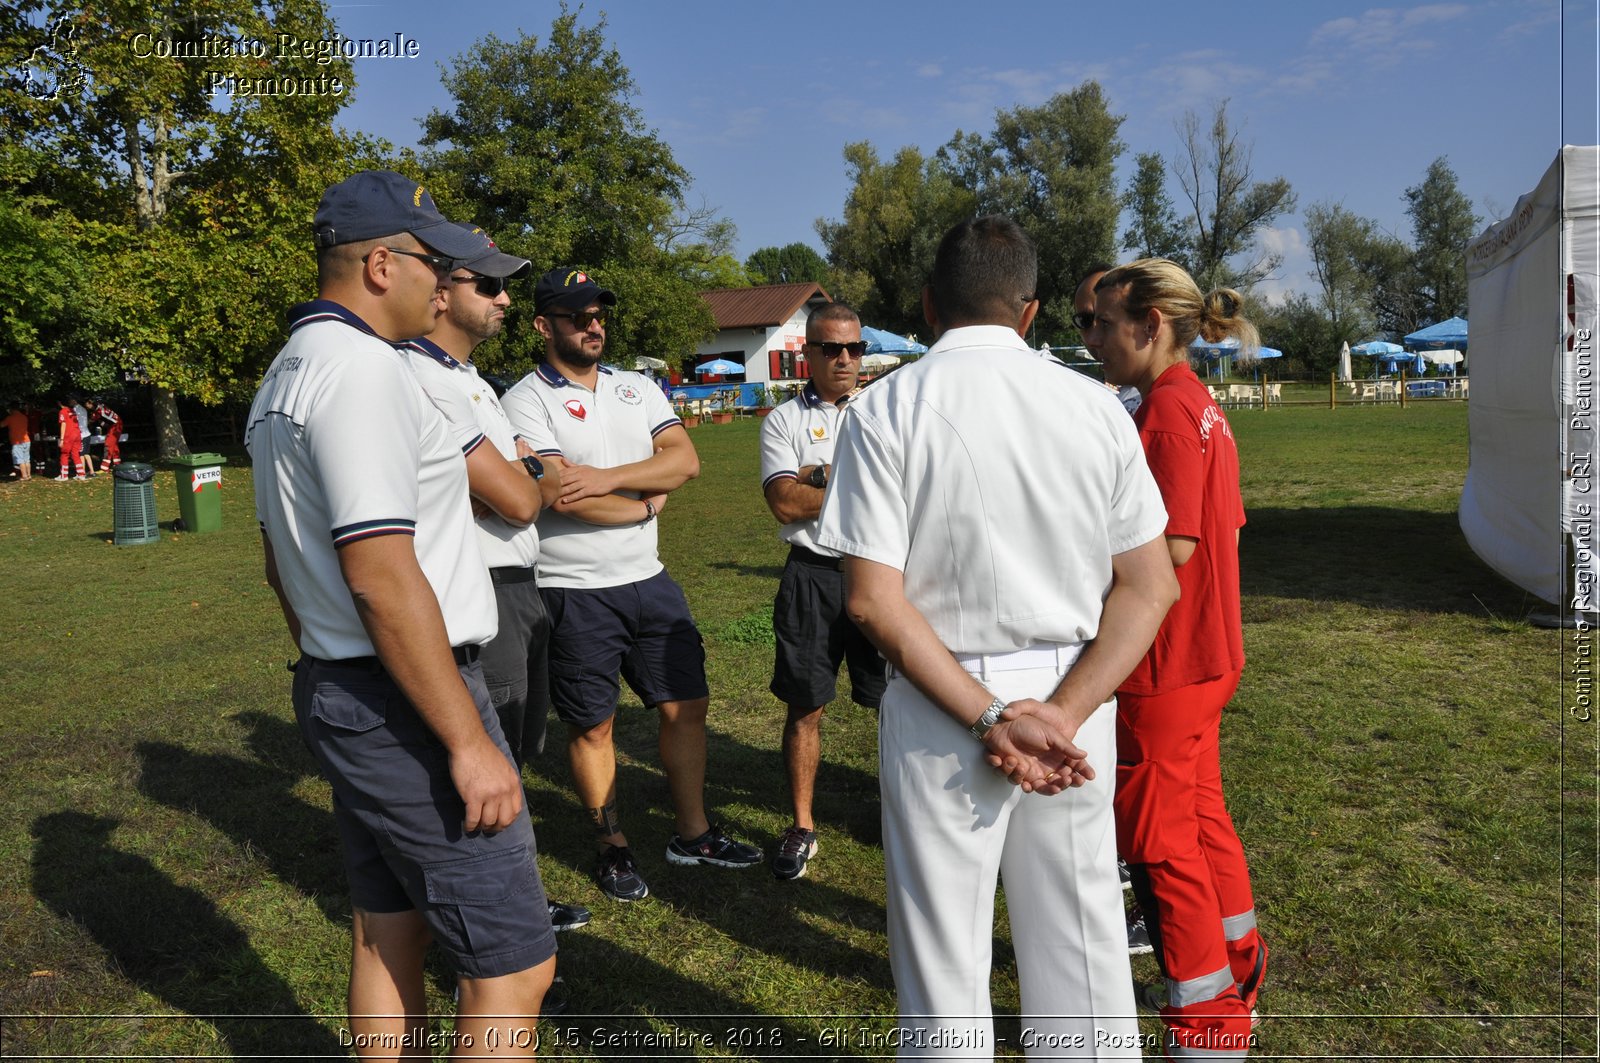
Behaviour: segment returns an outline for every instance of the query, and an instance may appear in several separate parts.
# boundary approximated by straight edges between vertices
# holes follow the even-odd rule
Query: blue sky
[[[739,226],[739,253],[798,240],[820,247],[812,222],[840,215],[848,187],[840,150],[848,141],[870,140],[885,158],[907,143],[931,152],[959,130],[988,132],[996,109],[1036,104],[1087,79],[1099,80],[1122,124],[1124,179],[1138,151],[1177,152],[1176,122],[1189,107],[1204,116],[1224,96],[1253,148],[1257,175],[1288,178],[1304,206],[1335,201],[1401,235],[1410,234],[1401,194],[1444,154],[1485,223],[1509,213],[1518,196],[1532,189],[1563,143],[1596,142],[1597,0],[1482,0],[1470,3],[1393,4],[1248,2],[1107,4],[1059,0],[1018,0],[1005,4],[863,0],[798,4],[618,0],[583,8],[585,25],[605,11],[609,37],[638,82],[636,104],[694,178],[689,202],[712,204]],[[421,46],[418,60],[359,60],[355,101],[342,113],[344,125],[413,145],[421,115],[449,104],[437,71],[484,34],[545,36],[560,7],[551,2],[459,5],[415,0],[332,1],[333,14],[346,37],[361,38],[407,33]],[[1312,288],[1299,213],[1280,220],[1266,239],[1287,258],[1266,292]]]

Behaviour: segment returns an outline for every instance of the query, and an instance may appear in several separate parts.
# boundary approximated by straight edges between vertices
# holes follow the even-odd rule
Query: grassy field
[[[1561,707],[1561,635],[1522,622],[1532,602],[1488,571],[1467,549],[1453,516],[1466,466],[1465,405],[1234,411],[1250,519],[1242,541],[1248,670],[1223,723],[1230,804],[1253,864],[1261,926],[1273,949],[1258,1058],[1592,1058],[1596,1050],[1595,724],[1574,721]],[[110,480],[0,487],[0,592],[20,621],[0,659],[0,783],[8,797],[0,837],[0,1056],[283,1059],[340,1053],[350,918],[324,787],[299,742],[288,703],[288,640],[262,573],[247,470],[238,459],[225,470],[225,530],[209,535],[165,533],[159,545],[112,547]],[[544,1054],[581,1058],[882,1056],[862,1034],[892,1027],[893,996],[886,955],[874,716],[841,702],[828,716],[817,804],[823,849],[808,879],[780,884],[767,873],[670,869],[661,854],[672,827],[651,717],[625,702],[618,727],[623,812],[653,898],[628,907],[609,903],[589,882],[590,845],[558,751],[531,766],[526,779],[549,893],[593,907],[595,922],[560,942],[574,1011],[541,1027]],[[736,833],[767,845],[788,821],[778,736],[784,712],[770,695],[770,605],[784,552],[758,492],[757,421],[694,429],[705,472],[672,499],[662,521],[664,559],[686,590],[708,642],[713,696],[709,801]],[[1003,914],[996,925],[996,1008],[1016,1008],[1015,971]],[[684,1047],[642,1051],[616,1036],[629,1030],[673,1034]],[[435,1010],[449,1015],[450,980],[441,967],[429,982]],[[171,473],[157,480],[161,521],[177,516]],[[1137,977],[1157,976],[1149,957],[1135,959]]]

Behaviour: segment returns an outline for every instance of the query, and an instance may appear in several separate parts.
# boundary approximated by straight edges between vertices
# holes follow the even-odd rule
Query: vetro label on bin
[[[200,492],[204,484],[211,483],[222,484],[222,472],[220,466],[194,470],[192,476],[192,491],[196,493]]]

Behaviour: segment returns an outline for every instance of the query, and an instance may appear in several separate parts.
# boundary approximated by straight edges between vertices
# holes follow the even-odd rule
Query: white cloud
[[[919,76],[927,78],[937,78],[943,76],[943,70],[942,66],[936,63],[925,63],[918,67],[916,72]]]
[[[1406,50],[1427,46],[1429,42],[1415,32],[1432,23],[1448,22],[1466,15],[1470,9],[1464,4],[1435,4],[1406,9],[1376,8],[1367,10],[1358,16],[1335,19],[1322,24],[1313,32],[1310,43],[1312,48],[1327,47],[1361,51],[1388,59],[1397,58]]]

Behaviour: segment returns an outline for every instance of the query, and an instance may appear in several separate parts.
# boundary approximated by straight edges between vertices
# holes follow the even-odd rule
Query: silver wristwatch
[[[994,698],[988,707],[980,717],[970,725],[969,731],[978,741],[983,741],[988,733],[999,720],[1006,707],[1005,703],[998,698]]]

